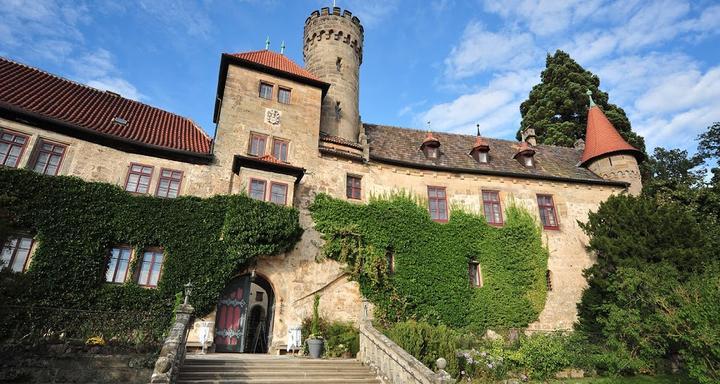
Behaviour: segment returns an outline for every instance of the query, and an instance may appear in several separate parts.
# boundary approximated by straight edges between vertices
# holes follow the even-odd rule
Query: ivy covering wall
[[[456,327],[471,327],[476,329],[522,327],[535,320],[544,306],[546,296],[545,275],[548,253],[541,240],[541,231],[534,217],[524,210],[512,205],[505,209],[505,225],[499,228],[488,225],[483,216],[465,212],[457,208],[452,210],[449,222],[441,224],[432,221],[424,204],[409,196],[399,195],[382,199],[372,199],[367,205],[350,203],[319,194],[310,208],[317,229],[323,233],[326,241],[322,256],[346,263],[350,276],[360,283],[361,291],[376,307],[376,317],[387,323],[414,318]],[[475,259],[481,266],[484,285],[480,288],[471,287],[468,274],[468,263]],[[389,270],[393,258],[394,272]]]
[[[214,310],[218,296],[229,280],[254,258],[261,255],[272,255],[291,249],[302,233],[296,209],[253,200],[243,195],[217,196],[205,199],[189,196],[170,199],[131,195],[117,186],[105,183],[87,182],[75,177],[48,177],[24,170],[0,169],[0,221],[4,222],[3,234],[16,230],[29,231],[37,240],[37,247],[27,272],[21,275],[4,271],[0,288],[1,305],[27,312],[22,306],[63,308],[56,324],[44,324],[59,329],[70,330],[83,325],[73,323],[72,314],[88,310],[108,314],[107,329],[130,313],[140,313],[150,339],[159,337],[168,325],[176,296],[190,280],[194,286],[191,302],[199,316]],[[166,256],[157,289],[140,288],[130,276],[124,285],[104,283],[109,247],[119,244],[130,244],[135,250],[135,262],[131,264],[129,274],[137,270],[137,257],[145,247],[162,247]],[[28,316],[3,310],[5,330],[22,327]],[[56,310],[38,310],[33,318],[52,315]],[[126,328],[139,325],[129,323]]]

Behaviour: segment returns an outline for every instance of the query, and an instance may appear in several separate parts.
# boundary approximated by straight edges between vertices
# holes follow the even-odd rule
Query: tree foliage
[[[587,121],[588,103],[587,90],[592,91],[594,101],[603,111],[611,123],[630,144],[641,151],[645,151],[644,139],[632,131],[631,124],[623,109],[608,102],[608,94],[599,89],[601,79],[578,64],[565,52],[559,50],[553,55],[547,54],[546,67],[541,74],[541,82],[533,87],[527,100],[522,103],[520,107],[522,118],[521,127],[517,137],[520,138],[520,132],[529,127],[534,128],[539,143],[571,147],[577,139],[584,139]]]

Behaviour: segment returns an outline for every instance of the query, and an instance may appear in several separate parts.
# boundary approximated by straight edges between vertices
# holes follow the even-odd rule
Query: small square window
[[[268,83],[262,82],[261,81],[259,88],[259,95],[261,98],[268,99],[272,99],[273,85]]]
[[[28,261],[32,247],[34,241],[32,237],[25,235],[13,235],[8,238],[2,249],[0,259],[2,262],[1,268],[8,268],[14,272],[23,272],[27,270]]]
[[[110,248],[106,272],[106,282],[115,283],[124,283],[126,279],[132,251],[130,247],[124,246]]]
[[[266,192],[266,181],[257,179],[251,179],[249,189],[249,196],[256,200],[264,201]]]
[[[538,204],[541,221],[545,229],[559,229],[559,226],[553,199],[552,195],[537,195]]]
[[[287,200],[288,184],[276,183],[271,183],[270,200],[272,202],[281,205],[287,205]]]
[[[288,142],[285,140],[274,138],[273,141],[273,156],[277,159],[282,161],[287,162],[288,150]]]
[[[40,139],[38,143],[37,152],[34,158],[34,162],[32,169],[36,172],[43,174],[52,176],[57,175],[67,146]]]
[[[255,133],[251,133],[249,142],[248,153],[253,156],[261,156],[265,155],[265,152],[267,140],[267,136]]]
[[[278,102],[285,104],[289,104],[290,102],[291,94],[291,90],[289,89],[280,87],[278,93]]]
[[[174,198],[178,196],[182,179],[183,173],[184,172],[177,170],[166,169],[162,168],[160,174],[160,176],[156,193],[156,196],[161,197],[170,198]]]
[[[359,200],[361,199],[361,177],[351,175],[347,175],[346,186],[346,197],[350,199],[354,199]]]
[[[125,190],[132,193],[144,194],[148,192],[154,167],[135,163],[131,163],[128,171],[128,175],[126,181]]]
[[[6,130],[0,130],[0,164],[8,167],[15,168],[18,166],[21,157],[24,152],[28,140],[28,136]]]
[[[256,301],[259,302],[263,301],[264,297],[264,292],[258,291],[256,293]]]

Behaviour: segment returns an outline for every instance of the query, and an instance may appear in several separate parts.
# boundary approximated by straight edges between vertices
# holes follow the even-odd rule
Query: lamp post
[[[193,285],[191,282],[188,282],[184,287],[184,291],[185,295],[184,300],[184,305],[188,305],[189,303],[189,297],[190,297],[192,293]]]

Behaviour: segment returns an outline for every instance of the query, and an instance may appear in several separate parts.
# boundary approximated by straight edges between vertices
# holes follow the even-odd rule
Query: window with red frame
[[[156,194],[159,197],[174,198],[178,196],[182,179],[183,173],[182,171],[167,169],[161,169],[160,177],[158,183]]]
[[[280,183],[271,183],[270,196],[270,201],[277,204],[282,205],[287,205],[287,199],[288,185]]]
[[[153,167],[139,164],[131,163],[128,172],[126,183],[125,190],[132,193],[138,193],[143,194],[148,192],[153,172]]]
[[[273,87],[273,85],[268,83],[262,82],[260,82],[259,89],[259,96],[266,99],[272,99]]]
[[[27,263],[33,243],[33,237],[22,235],[16,235],[8,238],[2,249],[0,260],[2,261],[2,268],[9,268],[14,272],[24,272],[27,268]]]
[[[131,247],[121,246],[119,247],[114,247],[110,249],[106,273],[106,282],[115,283],[124,283],[127,275],[131,254]]]
[[[285,88],[279,87],[278,96],[278,102],[285,104],[289,104],[290,102],[291,90],[287,88]]]
[[[57,175],[58,171],[66,150],[66,146],[40,139],[38,148],[33,166],[33,170],[39,173],[52,176]]]
[[[144,250],[142,260],[140,264],[140,268],[138,276],[138,284],[147,287],[156,287],[159,280],[162,268],[164,256],[163,251],[160,249]]]
[[[273,150],[272,155],[277,159],[282,161],[287,162],[288,150],[288,141],[274,138],[273,141]]]
[[[551,195],[538,195],[537,198],[540,216],[542,224],[545,229],[558,229],[559,227],[555,208],[553,198]]]
[[[248,193],[250,197],[257,200],[264,201],[266,193],[266,181],[257,179],[251,179],[250,182]]]
[[[482,191],[484,215],[488,224],[499,226],[503,224],[501,205],[498,191]]]
[[[480,265],[477,261],[473,260],[468,263],[468,270],[470,285],[473,287],[482,287],[483,285],[482,273]]]
[[[267,136],[253,133],[251,133],[248,151],[249,154],[255,156],[261,156],[265,155]]]
[[[448,220],[448,213],[447,204],[446,191],[444,187],[428,187],[429,210],[431,218],[435,221],[444,222]]]
[[[346,194],[347,198],[361,200],[361,177],[351,175],[347,175],[346,186]]]
[[[23,153],[28,140],[27,136],[9,131],[5,130],[0,130],[0,164],[9,167],[16,168]]]

